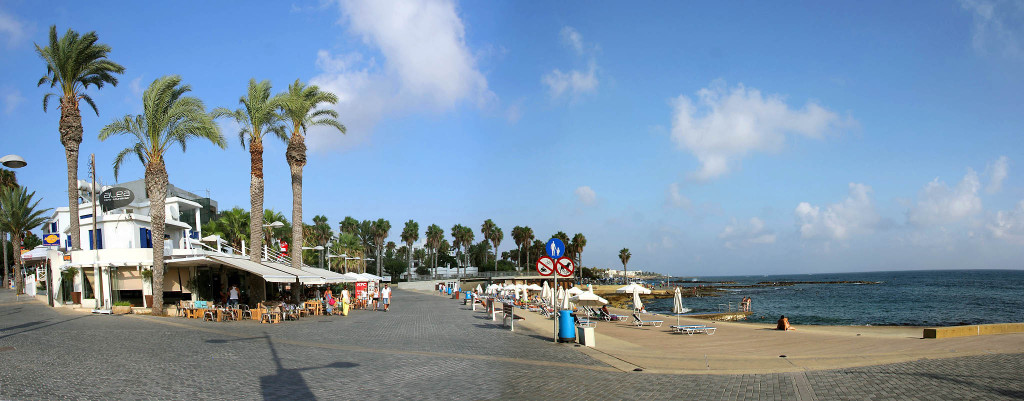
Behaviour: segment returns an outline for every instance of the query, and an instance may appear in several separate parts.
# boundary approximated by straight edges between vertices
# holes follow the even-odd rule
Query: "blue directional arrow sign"
[[[555,259],[557,259],[563,256],[565,252],[565,244],[560,239],[556,238],[552,238],[546,243],[545,248],[547,255]]]

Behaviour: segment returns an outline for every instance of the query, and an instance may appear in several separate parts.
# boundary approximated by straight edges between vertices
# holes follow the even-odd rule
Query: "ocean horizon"
[[[726,290],[714,297],[683,298],[683,305],[693,313],[713,313],[736,307],[742,298],[751,297],[753,313],[746,322],[773,323],[783,314],[794,324],[822,325],[946,326],[1014,322],[1024,322],[1024,270],[980,269],[959,269],[955,270],[925,270],[725,276],[697,276],[684,279],[708,282],[732,281],[736,284],[714,285]],[[782,282],[787,281],[826,281],[875,282],[879,284],[801,284],[772,286],[742,287],[763,282]],[[671,298],[652,300],[646,305],[648,311],[671,314],[672,302]],[[710,284],[683,281],[684,287]]]

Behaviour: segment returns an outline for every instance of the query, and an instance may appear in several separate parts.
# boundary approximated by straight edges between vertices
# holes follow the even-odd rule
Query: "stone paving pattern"
[[[182,400],[218,398],[253,399],[613,399],[758,400],[1024,399],[1024,355],[1009,354],[917,361],[897,364],[826,371],[753,375],[662,375],[618,371],[577,351],[573,346],[552,344],[548,335],[523,331],[513,333],[453,300],[395,289],[395,304],[390,312],[354,311],[349,317],[312,317],[276,325],[261,325],[250,322],[216,322],[137,316],[102,316],[49,308],[36,301],[16,301],[11,291],[0,291],[0,399],[145,399]]]

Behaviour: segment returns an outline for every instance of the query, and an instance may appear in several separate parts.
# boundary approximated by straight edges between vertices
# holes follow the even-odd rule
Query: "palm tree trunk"
[[[301,134],[296,130],[290,138],[286,152],[286,159],[290,167],[293,198],[292,229],[292,242],[293,248],[298,249],[298,253],[299,257],[291,257],[291,264],[293,268],[300,269],[302,264],[301,255],[301,247],[303,242],[302,209],[302,181],[303,167],[306,163],[306,147]],[[298,282],[292,288],[293,301],[298,303],[300,292]],[[261,209],[262,207],[262,194],[261,196]]]
[[[251,183],[250,194],[251,198],[250,221],[250,233],[249,256],[250,261],[257,263],[261,263],[262,237],[264,188],[263,165],[263,151],[262,142],[250,142],[251,170]],[[301,253],[301,244],[298,246]]]
[[[22,276],[22,259],[20,256],[15,258],[14,270],[15,290],[16,295],[20,295],[24,289],[24,280]],[[20,249],[22,245],[21,233],[12,233],[12,242],[14,249]]]
[[[412,248],[411,247],[412,243],[407,243],[408,245],[408,263],[407,278],[407,282],[411,281],[412,257],[411,259],[412,252]]]
[[[7,253],[7,242],[6,238],[7,234],[3,232],[0,232],[0,244],[2,244],[2,248],[0,250],[3,254],[3,261],[4,265],[3,270],[3,277],[2,288],[6,289],[6,286],[8,282],[9,272],[9,263]]]
[[[150,213],[152,234],[153,270],[152,278],[153,298],[152,313],[157,316],[163,316],[164,262],[164,241],[166,216],[165,211],[165,201],[168,182],[168,178],[165,165],[162,160],[151,161],[146,167],[145,182],[150,203]]]
[[[68,195],[70,214],[71,244],[72,250],[81,250],[77,183],[79,147],[82,141],[83,130],[81,122],[81,117],[77,98],[71,97],[61,97],[61,113],[59,128],[61,142],[65,149],[68,174]]]

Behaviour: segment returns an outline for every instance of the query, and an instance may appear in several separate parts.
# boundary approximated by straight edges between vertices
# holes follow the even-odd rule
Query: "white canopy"
[[[324,278],[325,283],[330,284],[356,282],[356,280],[343,274],[324,269],[306,266],[302,270],[321,276]],[[274,268],[274,263],[266,263],[272,266]]]
[[[542,287],[535,284],[531,284],[527,286],[526,285],[526,289],[532,291],[542,291],[543,289]]]
[[[620,288],[616,289],[615,293],[631,293],[638,292],[642,294],[650,294],[651,290],[648,289],[635,283],[630,283],[630,284]]]
[[[587,291],[572,297],[571,296],[570,301],[578,305],[583,306],[596,306],[608,304],[608,301],[592,292]]]
[[[301,284],[316,285],[320,285],[325,283],[325,278],[320,274],[308,271],[296,269],[282,263],[267,261],[261,263],[272,268],[298,277]]]
[[[570,295],[568,296],[573,296],[578,295],[584,292],[584,291],[576,287],[572,287],[568,289],[567,292]]]
[[[383,281],[383,277],[378,276],[368,273],[360,273],[362,274],[359,274],[363,279],[359,281]]]
[[[21,254],[22,260],[38,260],[45,259],[50,248],[45,246],[40,245],[36,247],[30,251]]]
[[[348,273],[343,274],[343,276],[353,280],[353,282],[366,281],[366,279],[359,274],[357,273],[352,272],[348,272]]]

